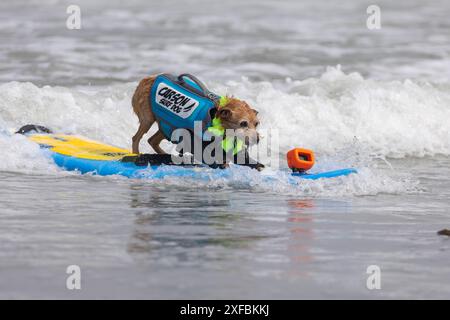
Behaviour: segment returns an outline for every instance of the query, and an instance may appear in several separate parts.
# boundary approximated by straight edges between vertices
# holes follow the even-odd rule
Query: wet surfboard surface
[[[173,176],[174,177],[205,178],[204,171],[208,170],[208,178],[227,178],[231,174],[228,169],[212,169],[206,166],[178,165],[170,165],[170,169],[160,170],[162,166],[169,167],[165,165],[154,164],[150,162],[146,164],[138,164],[132,160],[137,158],[137,155],[130,152],[129,150],[109,145],[93,140],[75,135],[57,134],[28,134],[28,138],[37,143],[44,149],[48,150],[56,165],[66,170],[73,171],[77,171],[83,174],[88,173],[106,176],[109,175],[120,175],[131,178],[161,178]],[[332,178],[349,175],[358,172],[354,168],[346,168],[344,169],[314,173],[291,173],[291,183],[296,184],[298,179],[311,179]],[[160,155],[148,155],[157,157]],[[267,179],[272,178],[267,175]]]

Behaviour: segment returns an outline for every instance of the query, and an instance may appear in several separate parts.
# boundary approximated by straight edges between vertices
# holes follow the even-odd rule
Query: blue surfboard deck
[[[95,160],[83,159],[51,152],[51,156],[57,165],[69,171],[78,171],[83,174],[90,173],[103,176],[114,175],[121,175],[130,178],[152,178],[159,179],[167,177],[174,177],[195,178],[201,176],[201,172],[209,169],[208,178],[226,178],[231,176],[230,170],[226,169],[216,169],[212,170],[207,167],[203,167],[175,166],[176,165],[164,166],[167,170],[160,170],[162,166],[138,166],[131,162],[127,162],[104,160]],[[291,176],[296,178],[303,179],[315,180],[323,178],[332,178],[342,176],[347,176],[358,171],[352,168],[342,169],[324,172],[308,174],[292,173]],[[214,177],[211,177],[211,170],[213,173]]]
[[[154,179],[159,179],[167,177],[181,177],[199,179],[217,179],[231,177],[236,173],[229,169],[212,169],[207,166],[198,165],[194,166],[182,165],[139,165],[134,162],[122,161],[125,157],[136,157],[137,155],[130,154],[128,150],[99,142],[82,137],[72,135],[54,134],[33,134],[28,135],[29,139],[37,143],[50,154],[56,164],[60,167],[70,171],[77,171],[83,174],[89,173],[103,176],[116,175],[120,175],[131,178]],[[356,169],[350,168],[331,171],[315,173],[283,173],[288,174],[290,183],[295,184],[301,179],[306,179],[313,180],[325,178],[332,178],[349,175],[353,173],[357,173]],[[273,176],[267,175],[261,172],[264,180],[274,180]]]

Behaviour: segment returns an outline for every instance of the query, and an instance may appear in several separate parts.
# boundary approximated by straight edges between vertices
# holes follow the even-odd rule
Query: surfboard
[[[204,165],[175,165],[170,160],[170,156],[164,155],[138,155],[131,153],[126,149],[109,145],[83,137],[74,135],[58,134],[47,134],[35,133],[26,135],[29,139],[39,144],[41,148],[47,150],[54,161],[56,165],[66,170],[73,171],[77,171],[83,174],[87,173],[105,176],[112,175],[120,175],[131,178],[162,178],[170,176],[179,177],[191,177],[189,178],[201,177],[205,170],[208,170],[208,177],[211,178],[211,171],[215,173],[213,178],[226,178],[231,174],[229,169],[212,169]],[[291,173],[291,176],[296,178],[293,183],[299,179],[312,179],[331,178],[349,175],[358,172],[354,169],[350,168],[336,170],[316,173]]]

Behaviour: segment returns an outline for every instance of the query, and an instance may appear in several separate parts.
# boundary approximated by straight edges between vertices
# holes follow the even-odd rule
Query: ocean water
[[[450,298],[450,238],[436,235],[438,230],[450,227],[450,37],[449,4],[445,1],[376,1],[381,9],[381,30],[366,29],[367,1],[211,1],[78,1],[81,11],[81,30],[68,30],[66,25],[68,1],[7,1],[0,2],[0,196],[0,298],[119,298],[272,299],[320,298],[405,299]],[[269,183],[257,172],[234,166],[229,179],[132,179],[86,175],[60,170],[35,144],[13,132],[28,123],[50,126],[54,131],[72,133],[128,148],[138,123],[129,102],[139,79],[155,72],[192,73],[204,80],[213,91],[244,98],[260,112],[262,130],[276,130],[279,137],[280,172],[268,168],[277,178]],[[356,166],[360,173],[348,177],[289,184],[284,155],[292,147],[312,148],[318,157],[314,171]],[[81,269],[81,290],[67,290],[67,266],[78,265]],[[379,266],[381,289],[368,290],[368,266]],[[150,152],[144,138],[140,150]]]

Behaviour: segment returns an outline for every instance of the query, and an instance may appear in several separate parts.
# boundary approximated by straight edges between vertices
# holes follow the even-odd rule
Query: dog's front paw
[[[223,163],[225,164],[220,164],[219,167],[220,169],[224,169],[229,168],[229,164],[227,163]]]

